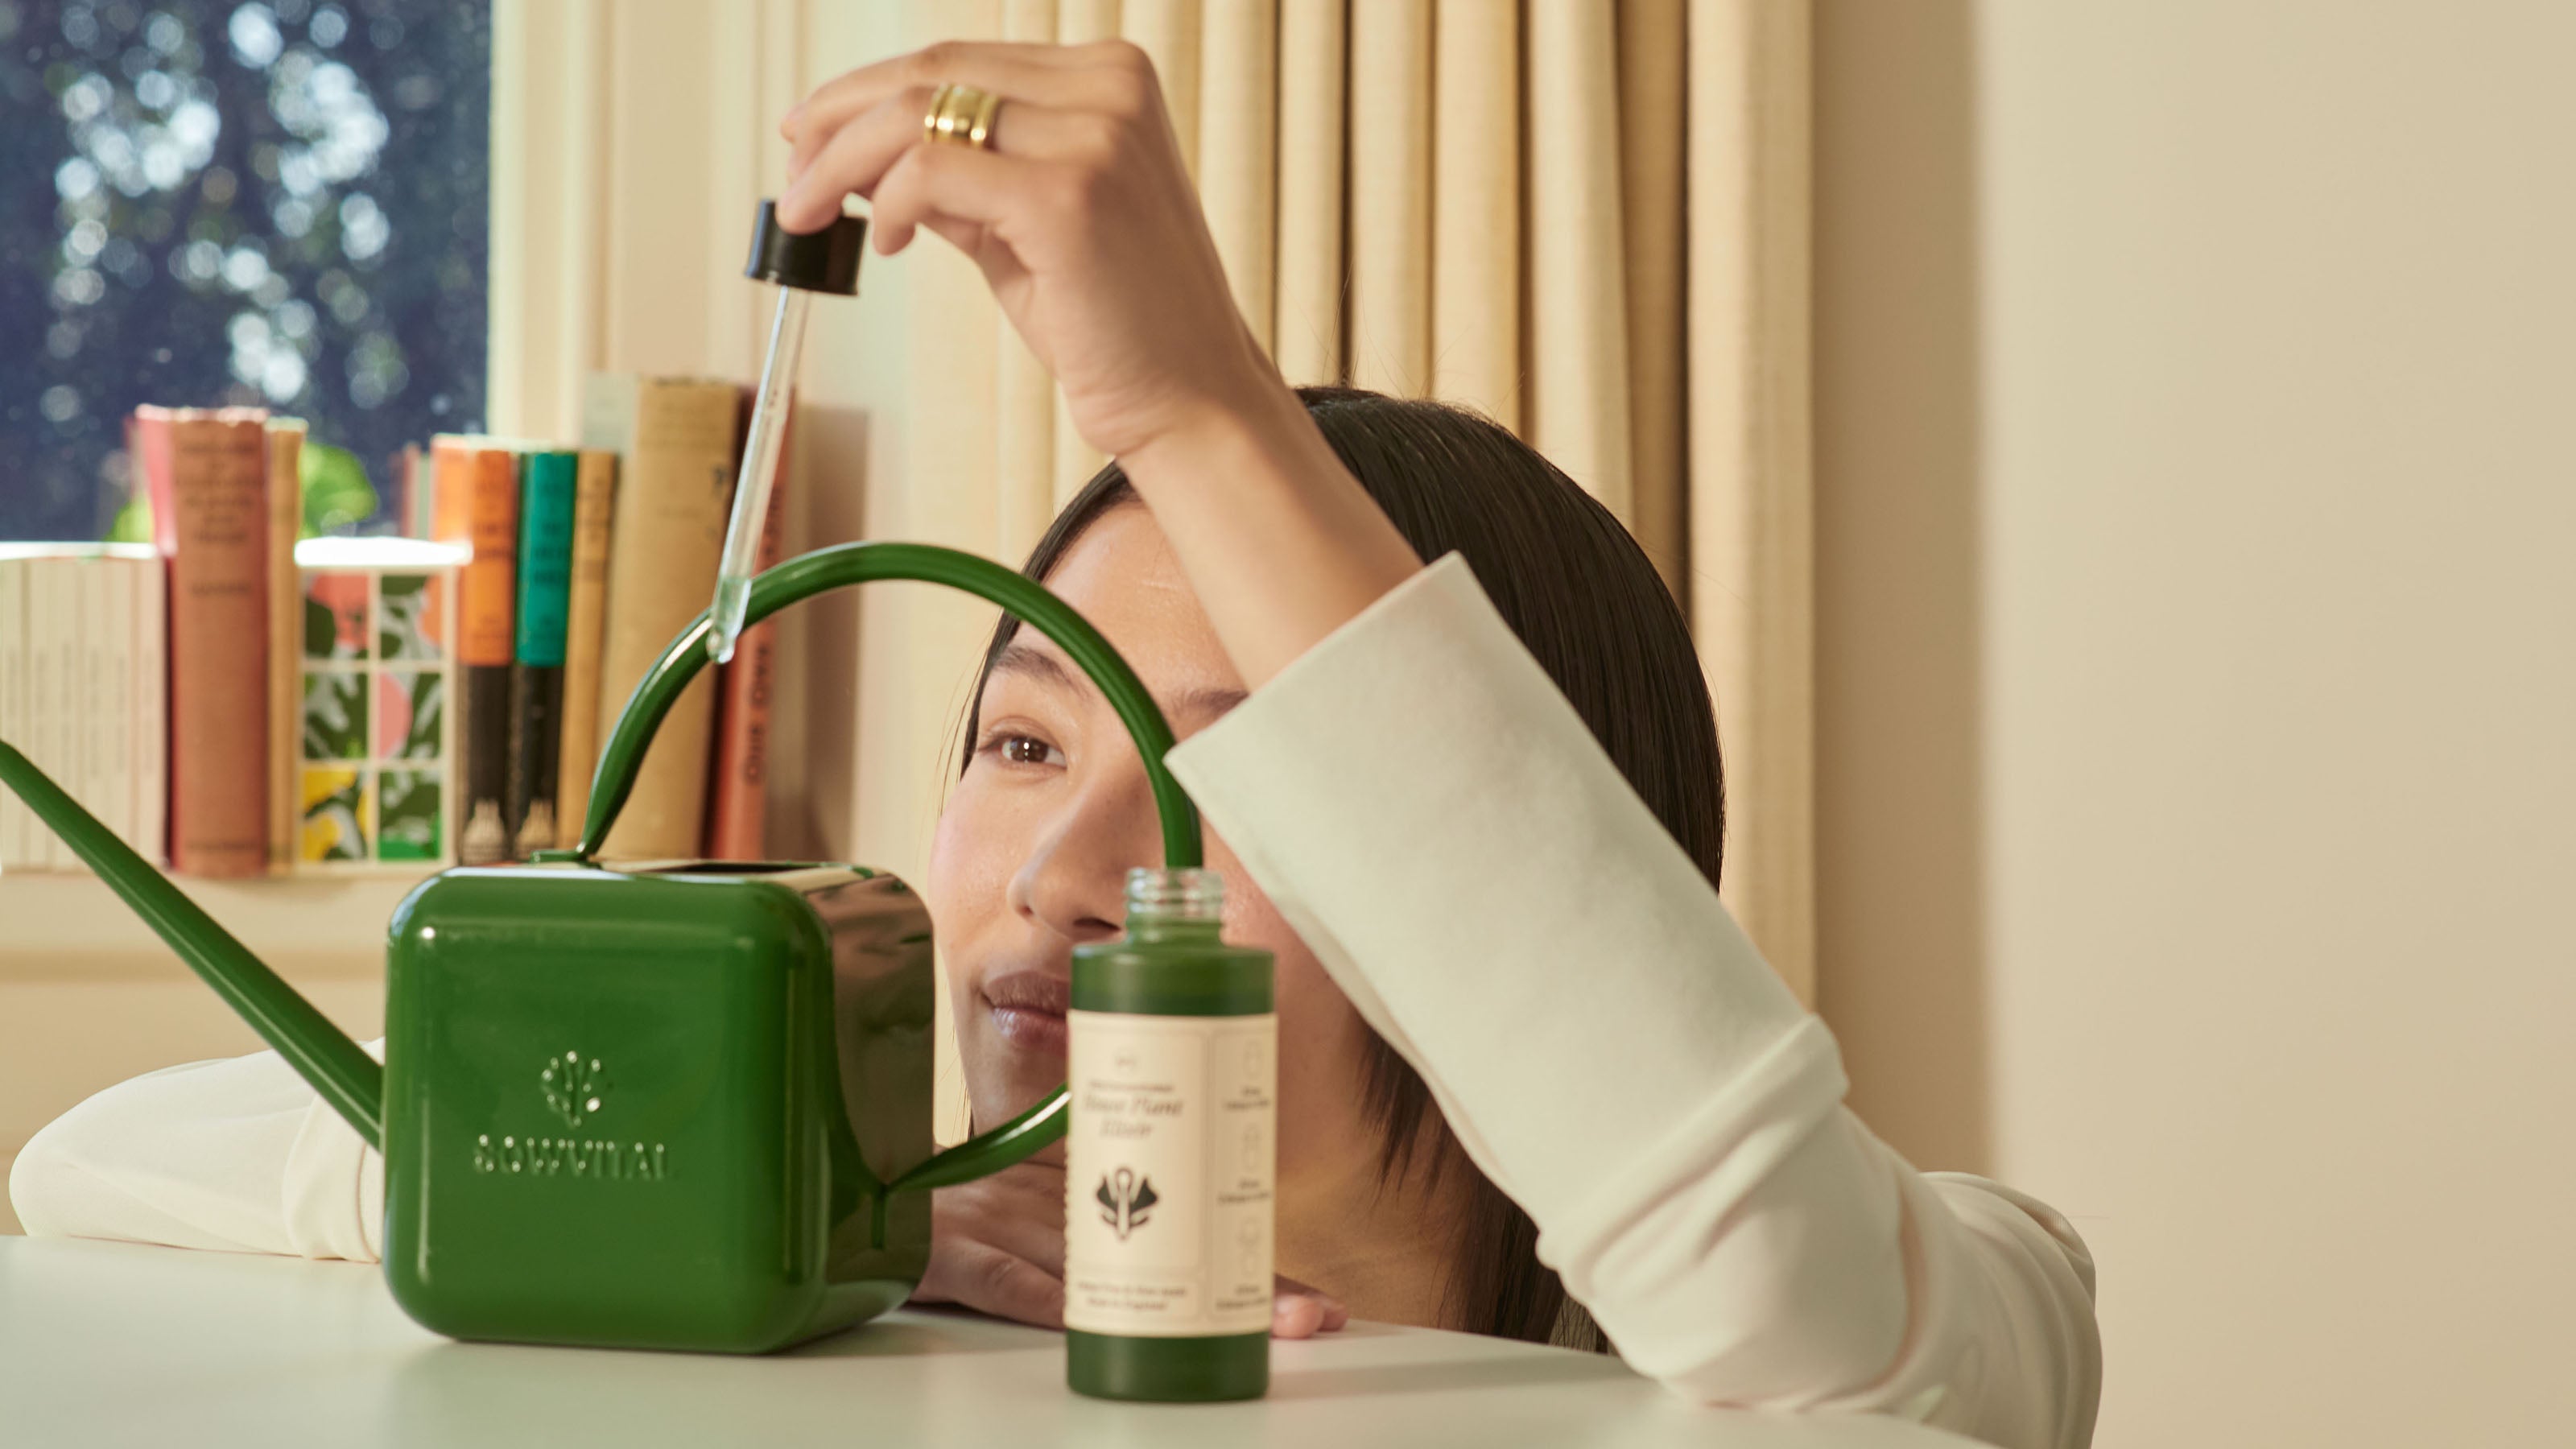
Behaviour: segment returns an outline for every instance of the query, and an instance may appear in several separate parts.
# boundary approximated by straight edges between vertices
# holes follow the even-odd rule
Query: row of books
[[[458,589],[463,861],[478,864],[575,843],[584,822],[596,759],[627,698],[676,634],[707,605],[716,578],[749,405],[748,393],[730,383],[601,374],[585,390],[582,447],[572,450],[476,436],[434,438],[427,464],[429,533],[472,546]],[[763,853],[767,722],[774,643],[766,629],[747,636],[732,662],[690,686],[658,728],[604,851],[620,857],[759,859]],[[781,548],[779,498],[774,492],[761,546],[764,568]]]
[[[298,522],[302,425],[253,410],[190,411],[145,407],[127,421],[127,452],[155,523],[152,545],[14,545],[0,565],[0,733],[130,844],[188,874],[253,875],[271,868],[268,783],[287,740],[271,737],[272,698],[292,681],[271,676],[272,630],[291,624],[283,606],[295,588],[292,553]],[[21,802],[0,791],[0,869],[69,868],[77,859]]]
[[[434,438],[411,479],[406,515],[423,538],[297,539],[301,425],[248,410],[139,409],[129,424],[129,451],[153,516],[153,545],[47,544],[0,547],[0,737],[17,746],[136,849],[185,875],[224,876],[519,859],[578,838],[598,751],[635,683],[712,593],[749,399],[734,383],[601,374],[589,381],[579,447],[472,436]],[[626,858],[763,856],[767,711],[774,644],[765,627],[747,634],[732,663],[697,680],[661,726],[603,854]],[[0,790],[0,870],[77,868],[77,859],[15,798]],[[780,522],[774,501],[763,554],[777,556]]]

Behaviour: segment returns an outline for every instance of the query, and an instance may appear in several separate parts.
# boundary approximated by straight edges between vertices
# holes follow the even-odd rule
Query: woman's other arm
[[[100,1091],[40,1131],[18,1155],[8,1185],[13,1208],[30,1235],[95,1237],[194,1248],[377,1262],[383,1191],[381,1158],[272,1051],[255,1055],[175,1066]],[[381,1061],[384,1044],[375,1040],[364,1048]]]
[[[1707,1403],[1914,1412],[2002,1445],[2060,1449],[2088,1441],[2101,1374],[2089,1254],[2065,1221],[2040,1203],[1976,1179],[1919,1175],[1841,1107],[1846,1082],[1831,1033],[1798,1005],[1453,556],[1399,588],[1171,755],[1171,765],[1249,870],[1372,1023],[1419,1069],[1470,1155],[1540,1226],[1540,1251],[1636,1367]]]

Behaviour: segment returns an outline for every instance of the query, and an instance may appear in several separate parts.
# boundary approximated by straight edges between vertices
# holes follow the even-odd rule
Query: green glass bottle
[[[1203,869],[1136,869],[1128,876],[1125,935],[1073,951],[1069,1035],[1066,1303],[1069,1387],[1094,1398],[1169,1402],[1250,1399],[1266,1394],[1273,1291],[1276,1038],[1272,953],[1221,941],[1222,877]]]

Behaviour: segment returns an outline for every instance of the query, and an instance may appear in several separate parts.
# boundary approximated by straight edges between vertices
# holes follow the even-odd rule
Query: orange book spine
[[[300,467],[306,425],[292,420],[274,420],[266,430],[269,609],[269,815],[267,827],[268,870],[282,875],[291,868],[299,826],[299,736],[301,708],[301,598],[294,548],[302,521]]]
[[[470,543],[472,556],[460,572],[457,621],[458,792],[456,810],[459,859],[464,864],[490,864],[509,857],[504,813],[509,752],[509,680],[515,647],[519,457],[506,446],[482,436],[443,436],[433,439],[433,534],[441,541]]]
[[[471,544],[472,557],[460,572],[458,663],[467,666],[509,666],[514,646],[518,488],[516,456],[503,448],[462,444],[442,448],[438,460],[438,539]]]
[[[196,411],[143,408],[136,413],[154,516],[155,542],[168,567],[169,745],[168,851],[173,870],[190,876],[254,876],[267,873],[269,754],[267,472],[263,414],[255,410]]]

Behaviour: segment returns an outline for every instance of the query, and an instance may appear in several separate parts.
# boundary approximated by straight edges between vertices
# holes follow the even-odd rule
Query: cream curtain
[[[1808,374],[1808,0],[1791,0],[915,0],[894,24],[836,21],[829,6],[807,11],[806,81],[940,35],[1074,41],[1121,34],[1152,54],[1240,306],[1293,381],[1333,381],[1461,401],[1513,427],[1625,520],[1687,607],[1717,702],[1729,778],[1730,833],[1724,893],[1755,939],[1803,996],[1813,995],[1811,553]],[[850,364],[816,393],[865,413],[868,533],[938,539],[1016,559],[1100,461],[1067,426],[1050,382],[954,259],[911,255],[871,274],[868,318],[816,315],[821,350]],[[984,614],[942,602],[869,600],[859,655],[860,730],[847,834],[865,858],[917,870],[939,794],[929,758],[953,721]]]

